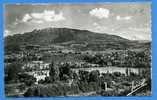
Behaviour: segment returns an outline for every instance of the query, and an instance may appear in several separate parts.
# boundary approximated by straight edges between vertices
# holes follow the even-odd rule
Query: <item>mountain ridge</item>
[[[123,38],[119,36],[114,35],[110,35],[106,33],[102,34],[85,30],[74,29],[68,28],[46,28],[42,29],[34,29],[33,31],[24,33],[25,34],[16,34],[12,36],[5,37],[5,48],[7,48],[9,46],[15,45],[15,44],[19,46],[20,45],[26,44],[41,45],[49,45],[54,44],[66,46],[74,48],[70,45],[77,44],[81,44],[76,46],[77,49],[82,49],[87,50],[92,49],[90,50],[102,49],[100,50],[109,49],[124,49],[132,47],[136,47],[136,45],[140,45],[141,43],[136,42],[138,41],[133,41]],[[84,47],[81,47],[81,45],[84,45]],[[74,42],[71,42],[72,41]]]

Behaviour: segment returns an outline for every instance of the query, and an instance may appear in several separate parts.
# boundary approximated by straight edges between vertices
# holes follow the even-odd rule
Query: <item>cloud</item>
[[[118,34],[123,37],[131,40],[151,40],[151,28],[149,27],[129,27],[128,29],[120,31],[119,32]]]
[[[23,22],[27,22],[38,23],[43,23],[44,21],[49,22],[56,22],[61,21],[66,19],[63,15],[62,11],[61,13],[60,11],[58,14],[53,10],[49,11],[51,10],[45,10],[42,12],[38,13],[34,13],[26,14],[23,18]]]
[[[22,22],[27,22],[33,18],[28,14],[25,14],[22,20]]]
[[[113,32],[116,30],[113,28],[110,30]]]
[[[95,22],[94,21],[93,26],[98,26],[99,24]]]
[[[93,9],[90,11],[89,12],[90,15],[96,17],[100,19],[107,18],[109,17],[110,11],[108,9],[102,8],[97,8]]]
[[[133,17],[132,16],[128,16],[122,17],[118,15],[117,17],[116,15],[116,19],[119,20],[129,20]]]
[[[131,40],[151,40],[151,35],[147,34],[140,35],[142,34],[138,35],[138,34],[133,36],[132,35]]]
[[[45,22],[41,20],[40,20],[31,20],[32,24],[33,23],[41,24]]]
[[[6,36],[11,35],[11,31],[10,31],[6,29],[4,32],[4,36]]]
[[[80,13],[81,13],[81,10],[80,9],[76,10]]]
[[[102,33],[106,32],[107,28],[106,26],[105,28],[105,26],[95,22],[91,25],[93,25],[93,27],[91,31],[98,32],[98,33]]]
[[[17,17],[13,23],[14,26],[15,24],[15,26],[19,24],[20,20],[19,21]]]
[[[151,28],[150,27],[146,27],[140,28],[131,27],[128,29],[132,31],[143,32],[151,32]]]

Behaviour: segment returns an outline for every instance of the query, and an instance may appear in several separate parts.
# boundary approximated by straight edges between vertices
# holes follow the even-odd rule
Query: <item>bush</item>
[[[100,90],[100,86],[95,82],[90,82],[89,84],[89,88],[90,90],[88,91],[99,91]]]
[[[116,77],[120,77],[121,75],[121,73],[119,72],[115,72],[112,74]]]
[[[87,82],[85,81],[86,82],[82,81],[81,81],[78,83],[79,89],[80,91],[84,92],[88,92],[89,90],[89,86]]]
[[[46,85],[38,85],[34,87],[28,89],[24,95],[25,97],[29,97],[36,96],[43,97],[47,96],[45,97],[54,96],[66,96],[70,94],[77,94],[79,93],[79,89],[78,85],[73,83],[70,87],[69,85],[57,82],[52,84]]]
[[[18,87],[20,91],[24,91],[26,89],[26,85],[24,84],[22,84]]]
[[[118,94],[114,91],[108,91],[102,90],[100,93],[100,95],[105,96],[118,96]]]
[[[34,84],[35,83],[35,79],[27,79],[29,80],[25,80],[25,82],[26,86],[30,86]]]
[[[79,75],[80,81],[88,82],[89,78],[89,72],[87,71],[79,70]]]

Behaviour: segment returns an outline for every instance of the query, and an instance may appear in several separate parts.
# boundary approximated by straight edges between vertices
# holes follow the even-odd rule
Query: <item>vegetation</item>
[[[33,30],[32,32],[28,32],[23,34],[17,34],[13,36],[9,36],[5,38],[5,50],[13,52],[15,51],[15,48],[13,47],[18,47],[25,44],[42,45],[48,45],[60,43],[58,44],[62,45],[62,43],[68,43],[64,46],[68,46],[68,47],[72,49],[76,47],[73,47],[71,48],[71,45],[76,44],[81,44],[77,46],[76,49],[83,50],[88,50],[103,51],[107,49],[115,50],[113,49],[120,50],[124,50],[127,48],[138,48],[145,47],[151,44],[141,43],[137,42],[139,41],[131,41],[118,36],[105,34],[100,34],[92,32],[86,30],[82,30],[63,28],[45,28],[47,29],[37,30]],[[85,45],[87,42],[87,44],[85,47],[81,45]],[[72,41],[74,42],[71,42]],[[80,42],[81,41],[83,42]]]
[[[132,41],[122,38],[118,36],[103,34],[99,34],[91,32],[86,30],[82,30],[62,28],[47,28],[49,29],[35,30],[31,32],[5,37],[5,84],[6,82],[5,90],[7,94],[12,88],[15,93],[17,89],[25,92],[23,96],[30,97],[61,96],[84,95],[91,95],[114,96],[125,96],[131,91],[132,81],[137,85],[139,84],[142,79],[146,79],[147,86],[147,90],[151,90],[151,58],[150,43],[140,43],[137,41]],[[120,67],[125,67],[126,69],[125,74],[120,72],[109,72],[101,73],[97,70],[86,71],[84,70],[74,71],[75,69],[79,69],[101,67],[111,67],[109,66]],[[128,68],[139,68],[144,69],[139,72],[139,74],[133,72]],[[39,63],[35,65],[32,64],[33,61],[43,61],[44,63]],[[37,72],[41,73],[42,78],[38,76]],[[29,67],[27,69],[27,63]],[[49,68],[47,67],[49,64]]]
[[[146,49],[141,51],[140,52],[128,50],[126,51],[114,52],[102,55],[103,54],[97,54],[93,56],[89,55],[88,56],[84,56],[84,60],[87,62],[95,64],[99,64],[101,66],[112,66],[127,67],[138,67],[136,68],[143,67],[141,68],[145,67],[149,67],[151,66],[150,63],[151,59],[150,55],[150,51]]]
[[[19,81],[19,78],[18,73],[19,73],[23,72],[21,68],[22,64],[20,63],[12,63],[8,65],[5,67],[5,82],[7,83],[11,83],[9,82],[14,83],[15,83]]]
[[[50,81],[53,82],[57,81],[58,79],[59,81],[59,68],[56,66],[55,66],[53,62],[52,62],[49,67],[50,67],[50,72],[49,73],[50,77]]]
[[[105,73],[99,74],[101,73],[97,70],[94,70],[90,72],[81,70],[79,70],[78,74],[70,70],[70,66],[69,68],[68,64],[64,64],[61,66],[59,66],[59,69],[54,69],[54,64],[53,61],[51,65],[50,63],[50,78],[46,77],[45,80],[39,81],[40,85],[37,85],[28,89],[28,91],[23,95],[27,97],[33,96],[37,96],[41,97],[46,96],[67,96],[74,95],[82,93],[86,93],[95,91],[98,95],[107,96],[124,96],[128,94],[131,90],[131,84],[132,80],[139,80],[144,78],[145,77],[145,73],[141,73],[144,75],[139,75],[132,73],[128,76],[119,72],[109,73]],[[147,82],[150,87],[151,87],[150,81],[150,77]],[[56,75],[54,72],[56,72],[56,70],[57,70],[59,74]],[[108,88],[112,88],[110,91],[106,90]],[[107,83],[107,88],[106,88],[105,84]],[[120,89],[124,90],[122,91],[118,90]],[[146,74],[149,75],[149,73]],[[136,78],[139,77],[139,79]],[[53,80],[56,79],[55,81]],[[52,78],[52,82],[51,80]],[[71,84],[70,82],[71,80]]]

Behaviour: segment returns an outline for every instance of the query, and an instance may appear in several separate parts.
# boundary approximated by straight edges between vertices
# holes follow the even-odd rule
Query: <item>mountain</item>
[[[26,44],[38,45],[45,46],[51,45],[53,44],[71,48],[73,49],[86,50],[97,50],[114,49],[121,49],[134,48],[138,48],[144,45],[144,43],[140,43],[137,41],[133,41],[123,38],[119,36],[114,35],[110,35],[106,33],[102,34],[93,32],[87,30],[83,30],[64,28],[47,28],[43,29],[37,30],[36,29],[30,32],[27,32],[23,34],[16,34],[12,36],[9,36],[5,37],[5,48],[6,50],[10,50],[10,48],[15,48],[18,46]]]

